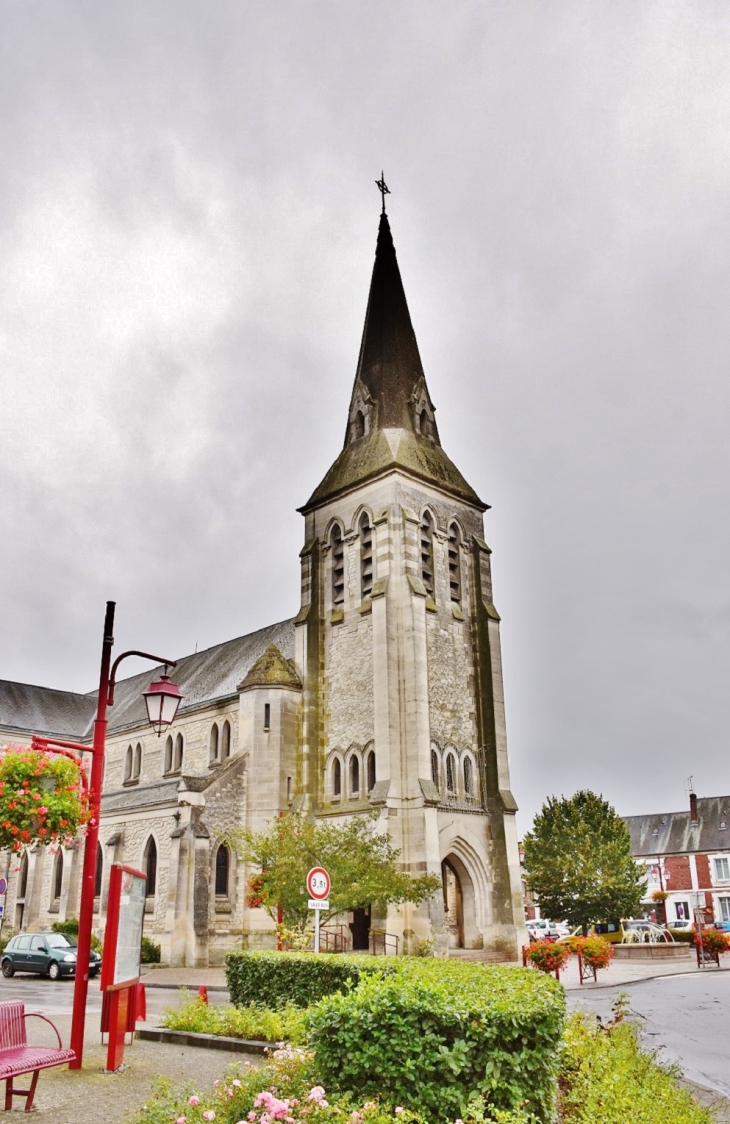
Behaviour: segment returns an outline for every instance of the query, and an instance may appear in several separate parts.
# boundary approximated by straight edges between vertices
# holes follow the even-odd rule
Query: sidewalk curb
[[[227,985],[202,984],[184,982],[178,983],[166,983],[148,982],[148,977],[143,977],[139,980],[146,988],[151,989],[179,990],[184,988],[185,990],[198,991],[201,986],[204,986],[208,992],[213,992],[228,993],[228,989]]]
[[[700,970],[695,969],[689,971],[685,968],[677,971],[657,973],[656,975],[638,977],[632,980],[626,980],[615,983],[609,982],[567,987],[563,984],[565,992],[575,992],[582,993],[595,990],[619,987],[630,987],[645,982],[666,978],[675,978],[679,976],[695,977],[700,975]],[[715,970],[712,974],[730,971],[730,968],[720,968]]]

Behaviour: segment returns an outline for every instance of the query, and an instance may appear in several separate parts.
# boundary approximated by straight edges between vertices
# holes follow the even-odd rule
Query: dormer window
[[[332,604],[340,608],[344,603],[344,544],[341,527],[335,523],[331,536],[332,558]]]
[[[433,545],[433,520],[430,512],[426,511],[423,515],[420,528],[421,576],[427,595],[432,598],[434,594],[434,568]]]
[[[358,410],[355,415],[353,423],[353,438],[356,440],[365,436],[365,417],[362,411]]]
[[[373,584],[373,540],[372,527],[368,516],[365,512],[360,518],[360,550],[361,572],[361,598],[364,600],[370,597]]]

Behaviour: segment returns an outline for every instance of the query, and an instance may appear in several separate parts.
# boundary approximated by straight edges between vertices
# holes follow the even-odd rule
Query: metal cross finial
[[[385,214],[385,195],[390,193],[390,190],[384,180],[384,174],[381,170],[381,179],[375,181],[382,195],[382,213]]]

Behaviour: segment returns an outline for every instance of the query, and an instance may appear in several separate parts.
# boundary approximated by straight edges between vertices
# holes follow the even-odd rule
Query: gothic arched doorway
[[[463,894],[459,875],[450,861],[447,859],[442,862],[442,878],[444,902],[445,922],[449,935],[449,948],[464,948],[464,925]]]

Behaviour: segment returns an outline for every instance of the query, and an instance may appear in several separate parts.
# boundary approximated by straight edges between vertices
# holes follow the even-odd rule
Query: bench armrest
[[[58,1047],[62,1050],[62,1042],[60,1034],[54,1023],[47,1017],[37,1012],[24,1012],[24,1018],[35,1017],[44,1021],[52,1027],[57,1037],[58,1043]]]

